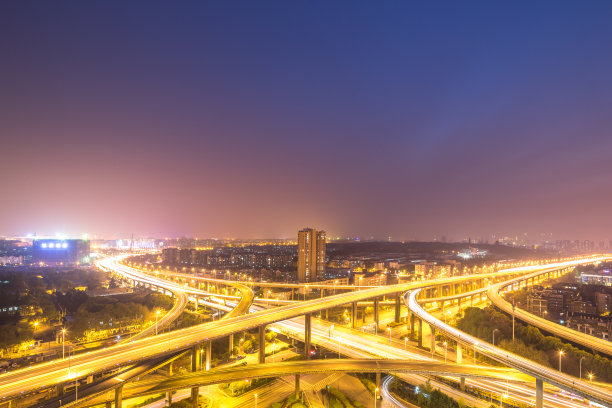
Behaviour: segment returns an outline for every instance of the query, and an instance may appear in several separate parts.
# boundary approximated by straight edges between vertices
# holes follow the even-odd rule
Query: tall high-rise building
[[[306,228],[298,232],[298,282],[312,282],[324,279],[325,273],[326,249],[326,235],[325,231],[317,231],[310,228]]]

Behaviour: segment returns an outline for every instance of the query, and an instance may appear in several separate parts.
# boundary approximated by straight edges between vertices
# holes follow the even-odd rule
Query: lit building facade
[[[298,282],[312,282],[324,279],[325,275],[326,257],[326,235],[325,231],[319,231],[309,228],[298,231]]]
[[[35,239],[32,244],[32,261],[35,263],[49,265],[69,265],[90,264],[90,243],[88,240],[74,239]]]

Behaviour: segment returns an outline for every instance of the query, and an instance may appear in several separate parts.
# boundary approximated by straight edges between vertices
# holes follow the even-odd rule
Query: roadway
[[[327,309],[358,301],[400,293],[426,286],[432,286],[471,281],[475,276],[457,276],[427,281],[393,285],[341,294],[243,315],[231,317],[225,320],[206,323],[145,339],[140,339],[106,349],[98,350],[72,357],[72,366],[84,375],[108,370],[123,365],[186,349],[204,341],[219,339],[232,334]],[[54,360],[0,375],[0,394],[4,398],[27,391],[37,390],[70,380],[68,376],[68,360]],[[477,275],[478,278],[500,278],[505,276],[523,274],[534,270],[554,267],[559,268],[607,259],[602,257],[598,257],[557,263],[546,266],[541,265],[524,267]],[[150,276],[142,277],[138,279],[147,279],[150,284],[161,286],[161,282]],[[126,267],[122,265],[106,264],[109,266]],[[182,286],[187,293],[192,289]],[[117,260],[105,260],[117,264]],[[133,269],[129,273],[140,273]]]
[[[158,378],[144,379],[123,389],[123,398],[134,398],[190,388],[262,378],[302,375],[319,373],[323,374],[338,373],[370,373],[375,372],[408,373],[422,375],[434,375],[477,378],[499,379],[515,381],[532,381],[531,377],[520,373],[515,370],[501,367],[479,367],[432,361],[361,359],[325,359],[321,360],[274,362],[242,366],[238,365],[214,369],[207,371],[199,371],[182,374],[176,374],[163,380]],[[93,405],[87,403],[93,397],[99,394],[99,389],[94,386],[79,391],[78,406]],[[70,400],[64,400],[62,406],[68,407],[75,404]]]

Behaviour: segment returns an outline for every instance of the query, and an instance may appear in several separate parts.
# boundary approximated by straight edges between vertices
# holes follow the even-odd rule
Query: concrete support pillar
[[[57,396],[61,396],[65,394],[67,386],[66,382],[60,382],[62,383],[58,383],[56,388]]]
[[[229,337],[229,348],[230,356],[234,355],[233,354],[234,340],[234,334],[230,334]]]
[[[115,408],[121,408],[122,406],[122,398],[123,384],[116,388],[115,389]]]
[[[423,324],[422,319],[418,319],[418,347],[421,348],[423,347]]]
[[[212,349],[212,341],[208,341],[207,346],[206,344],[205,359],[205,370],[208,371],[211,369]]]
[[[543,408],[543,379],[540,378],[536,378],[536,405],[535,403],[536,408]]]
[[[465,378],[466,377],[462,376],[460,378],[460,389],[463,393],[465,390]]]
[[[408,337],[412,340],[414,338],[415,328],[415,315],[412,313],[410,313],[410,337]]]
[[[431,338],[430,341],[430,350],[432,354],[432,356],[435,352],[435,329],[433,325],[430,325]]]
[[[199,371],[200,366],[201,352],[201,348],[199,345],[195,345],[192,350],[191,357],[191,371],[194,372]],[[191,387],[192,408],[198,408],[199,391],[199,387]]]
[[[168,365],[168,376],[172,376],[173,374],[173,367],[174,361],[171,361]]]
[[[461,364],[462,362],[462,346],[458,343],[457,342],[456,353],[456,362],[457,364]]]
[[[357,302],[352,302],[351,313],[351,320],[350,324],[351,328],[355,328],[356,326],[355,321],[356,323],[357,315]]]
[[[376,373],[376,388],[381,389],[381,373],[382,372],[378,371]],[[380,399],[380,394],[379,392],[378,399]]]
[[[306,314],[305,317],[305,332],[304,353],[304,357],[307,361],[310,357],[311,333],[311,314]]]
[[[200,357],[201,349],[199,345],[195,345],[192,349],[191,358],[191,371],[196,372],[194,371],[199,371],[200,367],[200,363],[201,355]]]
[[[395,296],[395,322],[399,324],[400,320],[401,316],[400,317],[401,309],[400,296],[401,295],[397,294]]]
[[[374,320],[376,328],[375,327],[375,331],[376,335],[378,333],[379,325],[379,300],[380,299],[376,298],[374,300]]]
[[[90,375],[86,377],[86,384],[91,384],[93,381],[93,375]]]
[[[199,402],[199,387],[194,387],[190,389],[192,390],[191,391],[192,407],[194,408],[198,408]]]
[[[300,393],[300,374],[296,374],[295,377],[295,398],[298,399],[299,399]]]
[[[458,314],[461,310],[461,298],[458,298],[457,302],[458,310]]]
[[[266,327],[267,326],[263,325],[259,327],[259,361],[260,365],[265,363],[265,329]]]

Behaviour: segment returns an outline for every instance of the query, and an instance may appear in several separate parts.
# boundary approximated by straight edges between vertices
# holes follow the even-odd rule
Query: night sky
[[[258,1],[181,2],[3,1],[0,5],[0,235],[66,233],[110,236],[293,237],[305,225],[325,229],[332,235],[402,239],[475,238],[503,235],[551,233],[555,239],[612,239],[612,1],[434,1],[410,2]]]

